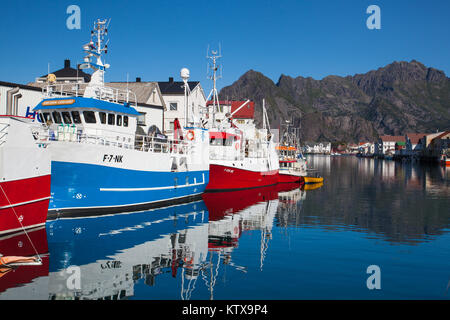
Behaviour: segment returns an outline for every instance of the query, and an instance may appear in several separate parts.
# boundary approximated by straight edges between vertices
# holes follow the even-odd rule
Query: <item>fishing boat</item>
[[[210,140],[210,179],[206,191],[236,190],[274,185],[278,182],[278,175],[279,165],[273,138],[268,127],[268,119],[263,101],[263,128],[259,129],[252,123],[243,124],[235,123],[233,117],[240,110],[249,104],[250,100],[244,102],[232,112],[227,114],[224,119],[219,120],[215,118],[215,112],[221,108],[216,87],[216,75],[217,67],[216,62],[219,57],[216,51],[212,51],[212,72],[213,87],[207,101],[212,97],[212,115],[207,114]]]
[[[0,120],[0,235],[22,231],[27,229],[39,227],[45,224],[50,197],[51,165],[49,154],[42,145],[38,144],[33,133],[33,124],[31,119],[13,115],[1,115]]]
[[[128,211],[164,205],[168,203],[191,200],[203,192],[209,180],[209,165],[207,156],[209,147],[208,130],[198,127],[180,128],[176,138],[150,132],[145,135],[137,134],[137,117],[141,114],[136,110],[137,104],[136,96],[132,91],[106,87],[104,83],[105,71],[111,65],[102,63],[102,55],[108,51],[105,39],[107,32],[107,21],[98,19],[94,24],[90,42],[83,46],[86,56],[80,68],[85,69],[90,68],[94,71],[88,84],[83,90],[73,89],[73,83],[68,89],[62,85],[49,83],[43,90],[46,96],[34,109],[43,121],[39,126],[39,143],[44,144],[51,156],[52,168],[51,192],[52,196],[49,206],[49,212],[69,213],[80,212],[104,212],[121,210]]]
[[[290,128],[288,120],[287,123],[286,128],[282,138],[279,144],[276,148],[279,156],[279,176],[278,182],[283,183],[288,183],[303,182],[303,177],[306,176],[307,168],[307,162],[300,149],[297,135],[295,132],[297,128]]]

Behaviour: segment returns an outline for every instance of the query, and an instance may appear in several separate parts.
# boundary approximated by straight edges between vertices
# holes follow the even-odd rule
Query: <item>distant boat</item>
[[[292,183],[303,182],[303,177],[306,176],[307,168],[307,161],[301,151],[298,135],[296,133],[297,128],[290,127],[288,120],[286,124],[283,135],[279,144],[276,148],[279,159],[279,172],[278,183]]]

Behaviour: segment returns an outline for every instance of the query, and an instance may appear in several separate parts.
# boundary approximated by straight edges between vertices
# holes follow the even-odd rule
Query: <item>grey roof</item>
[[[154,90],[154,89],[158,90],[156,82],[109,82],[105,84],[106,86],[121,89],[125,89],[127,88],[136,94],[136,98],[139,103],[147,103]]]
[[[184,94],[184,82],[180,81],[168,81],[164,82],[158,82],[158,84],[160,88],[162,94]],[[188,84],[191,91],[199,84],[199,81],[188,81]]]
[[[30,85],[26,85],[14,83],[8,82],[0,81],[0,86],[4,86],[14,88],[14,87],[18,87],[21,89],[31,90],[36,91],[41,91],[43,90],[39,87]]]

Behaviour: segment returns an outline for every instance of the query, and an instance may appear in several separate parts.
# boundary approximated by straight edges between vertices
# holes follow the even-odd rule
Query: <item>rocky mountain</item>
[[[247,72],[231,85],[223,88],[219,95],[221,99],[251,99],[255,101],[257,122],[262,123],[262,98],[266,100],[266,107],[272,127],[277,128],[286,120],[292,120],[295,126],[300,127],[303,141],[343,141],[347,142],[372,141],[382,134],[401,135],[407,132],[432,132],[450,129],[450,79],[442,71],[427,67],[417,61],[407,62],[395,62],[373,71],[346,77],[328,76],[320,80],[282,75],[276,83],[259,72],[251,70]]]

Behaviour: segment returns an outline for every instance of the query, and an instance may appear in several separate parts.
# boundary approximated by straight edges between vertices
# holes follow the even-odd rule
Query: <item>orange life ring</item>
[[[235,149],[238,150],[239,150],[239,146],[240,148],[239,143],[236,143],[235,145]]]
[[[195,135],[193,130],[189,130],[186,136],[188,140],[192,141],[193,140],[195,139]]]

